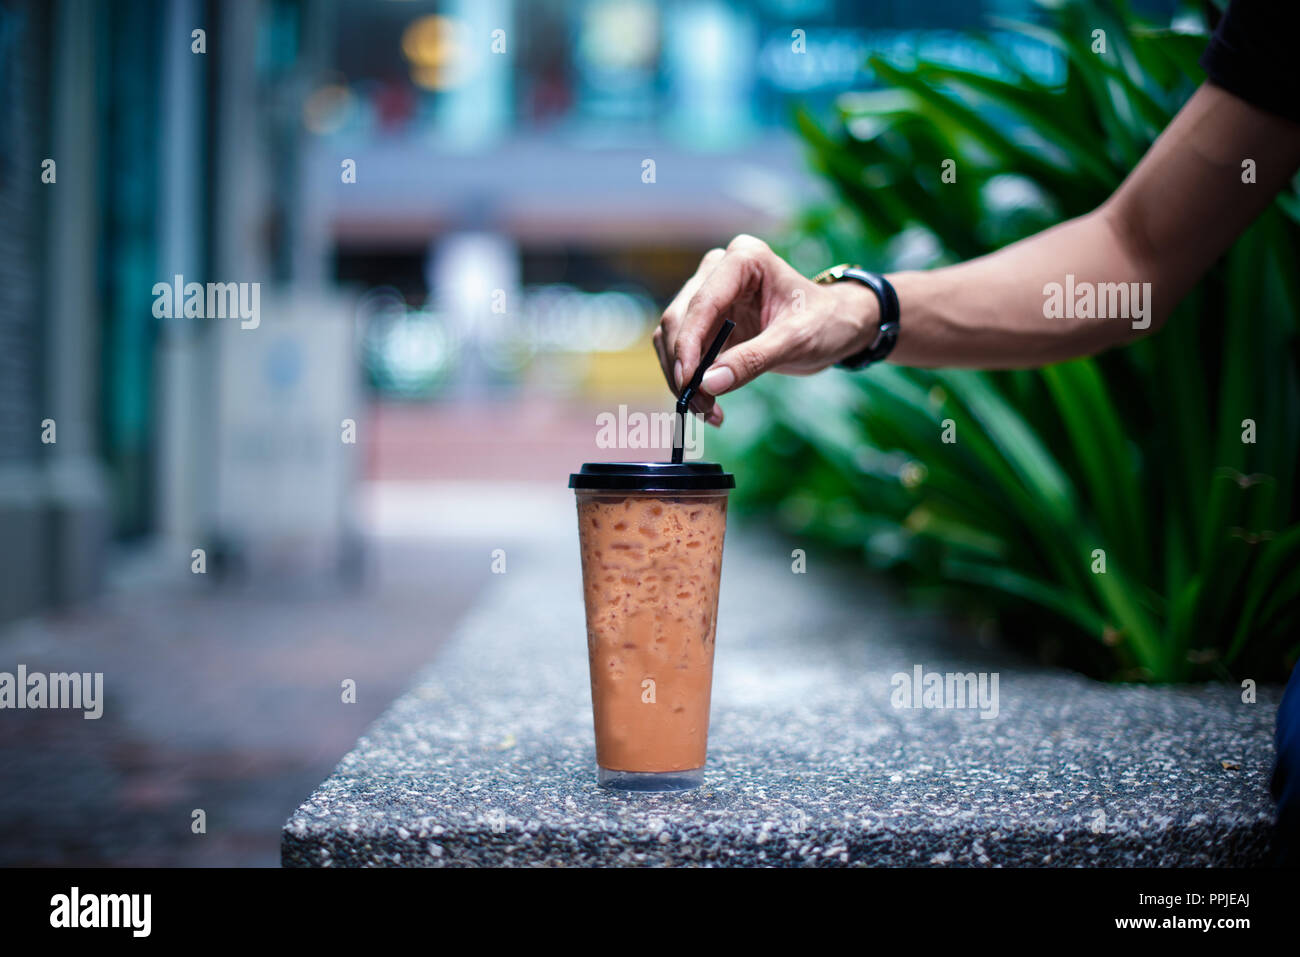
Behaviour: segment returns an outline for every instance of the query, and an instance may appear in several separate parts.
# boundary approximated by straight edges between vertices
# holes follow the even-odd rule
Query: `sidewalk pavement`
[[[375,539],[361,587],[280,588],[263,582],[212,586],[206,581],[134,584],[74,613],[19,622],[0,633],[0,670],[103,672],[105,706],[100,720],[86,720],[79,711],[6,710],[0,714],[0,865],[277,866],[283,820],[332,768],[366,726],[404,689],[414,671],[432,659],[491,571],[487,548],[464,540],[446,543]],[[206,813],[206,834],[193,834],[190,826],[195,808]],[[356,704],[342,703],[341,681],[356,681]]]

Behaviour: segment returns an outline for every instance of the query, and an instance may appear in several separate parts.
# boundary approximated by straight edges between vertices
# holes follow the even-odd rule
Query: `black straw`
[[[683,462],[683,449],[685,434],[685,415],[688,410],[690,401],[698,390],[704,374],[714,362],[735,325],[734,321],[726,319],[715,337],[701,362],[697,366],[692,378],[677,398],[676,411],[680,428],[674,442],[672,461],[675,465]]]

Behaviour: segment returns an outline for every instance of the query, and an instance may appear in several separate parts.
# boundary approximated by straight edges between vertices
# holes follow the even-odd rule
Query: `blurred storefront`
[[[310,73],[314,26],[328,27],[328,4],[314,4],[311,23],[303,22],[299,3],[210,3],[193,0],[122,2],[17,0],[0,6],[0,74],[7,119],[0,137],[0,207],[4,208],[0,255],[7,278],[0,302],[0,381],[0,542],[0,621],[16,618],[48,605],[70,604],[95,593],[103,576],[107,541],[147,537],[185,551],[210,536],[218,494],[220,338],[208,321],[156,316],[154,285],[178,275],[200,282],[236,280],[276,288],[290,280],[294,197],[285,187],[298,181],[295,126],[280,115]]]
[[[465,422],[541,422],[536,409],[546,402],[575,404],[583,424],[593,403],[668,401],[647,343],[659,311],[709,248],[740,232],[771,233],[821,194],[791,130],[794,104],[827,110],[838,91],[863,85],[866,53],[927,44],[958,61],[975,54],[950,30],[979,24],[986,13],[1027,13],[1027,0],[856,3],[849,0],[571,0],[9,0],[0,6],[0,217],[0,621],[94,593],[110,540],[150,543],[186,568],[193,547],[223,550],[295,513],[301,534],[317,516],[349,536],[351,488],[386,461],[374,448],[445,428],[459,413],[422,425],[424,411],[491,407]],[[158,316],[155,285],[183,280],[259,285],[263,312],[257,328],[236,330],[227,319]],[[357,428],[360,454],[337,455],[350,420]],[[294,496],[313,473],[330,495]],[[370,437],[369,421],[400,421],[400,431]],[[45,420],[56,422],[57,442],[42,442]],[[287,537],[305,555],[310,534]]]

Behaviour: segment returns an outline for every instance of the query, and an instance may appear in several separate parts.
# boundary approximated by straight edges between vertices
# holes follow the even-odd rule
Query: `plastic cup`
[[[729,491],[735,478],[712,463],[588,463],[569,480],[576,492],[599,785],[637,792],[683,790],[700,785],[706,760],[718,594]]]

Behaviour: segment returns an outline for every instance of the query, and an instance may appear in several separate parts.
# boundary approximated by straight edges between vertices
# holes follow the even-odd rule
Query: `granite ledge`
[[[1280,688],[1261,687],[1256,704],[1245,704],[1230,684],[1169,688],[1110,685],[1033,664],[995,645],[980,644],[935,616],[907,612],[865,581],[861,569],[833,566],[805,575],[790,574],[788,543],[732,531],[724,561],[709,764],[704,787],[680,794],[632,795],[597,789],[576,543],[560,554],[512,553],[509,575],[490,586],[448,646],[287,821],[281,839],[284,866],[1245,866],[1266,864],[1275,813],[1267,790]],[[899,710],[890,705],[890,677],[918,664],[935,671],[998,672],[999,715],[988,721],[973,711]]]

